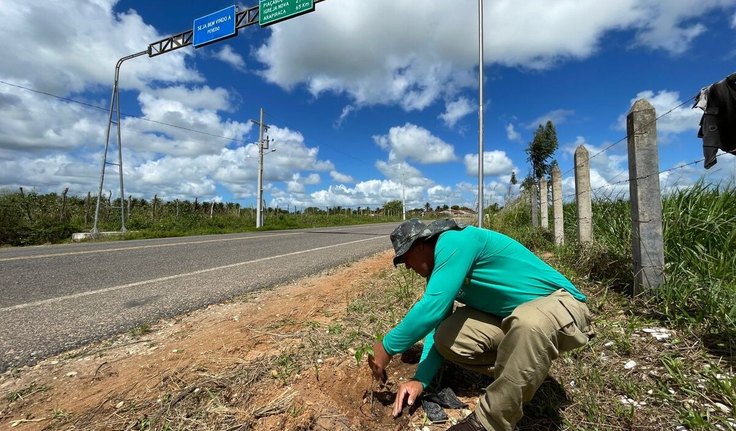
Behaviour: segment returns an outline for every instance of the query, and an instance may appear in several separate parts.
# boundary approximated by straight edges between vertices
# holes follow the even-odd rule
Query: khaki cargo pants
[[[489,431],[512,431],[523,414],[523,403],[529,401],[547,376],[552,360],[558,357],[561,352],[569,351],[587,344],[591,332],[591,315],[585,303],[579,301],[566,291],[561,289],[548,296],[525,303],[517,307],[511,315],[502,320],[492,315],[479,311],[467,306],[459,308],[439,325],[435,333],[435,348],[447,359],[464,367],[495,378],[480,398],[475,412],[479,420]]]

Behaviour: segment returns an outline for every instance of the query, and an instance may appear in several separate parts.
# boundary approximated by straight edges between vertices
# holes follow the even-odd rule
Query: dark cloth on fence
[[[722,80],[702,89],[696,98],[693,108],[698,107],[705,110],[700,122],[700,128],[698,132],[698,137],[703,139],[704,168],[708,169],[717,163],[717,153],[719,149],[736,155],[736,72]]]

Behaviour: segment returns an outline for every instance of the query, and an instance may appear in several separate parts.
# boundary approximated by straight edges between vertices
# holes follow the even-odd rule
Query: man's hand
[[[386,352],[381,341],[378,341],[373,347],[373,355],[368,355],[368,364],[372,372],[374,379],[385,382],[387,378],[385,369],[392,358]]]
[[[412,406],[415,401],[423,391],[423,385],[420,381],[414,380],[410,380],[403,383],[399,386],[393,408],[393,417],[398,417],[403,409],[404,399],[407,398],[407,405]]]

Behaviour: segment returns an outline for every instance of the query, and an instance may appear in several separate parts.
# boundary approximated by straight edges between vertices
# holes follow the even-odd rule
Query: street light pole
[[[479,36],[479,142],[478,165],[478,227],[483,227],[483,180],[484,176],[483,172],[484,164],[484,145],[483,140],[484,134],[483,99],[483,90],[484,84],[483,79],[484,57],[483,52],[484,48],[483,37],[483,0],[478,0]]]

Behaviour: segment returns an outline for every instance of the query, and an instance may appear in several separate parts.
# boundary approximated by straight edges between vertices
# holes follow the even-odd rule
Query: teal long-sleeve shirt
[[[509,315],[518,305],[550,294],[559,289],[565,289],[582,302],[587,298],[566,278],[518,242],[507,236],[494,231],[468,226],[461,230],[452,230],[439,234],[434,251],[434,266],[422,298],[413,306],[399,324],[385,335],[383,345],[388,354],[393,355],[404,352],[424,337],[424,348],[414,377],[427,387],[444,360],[434,346],[434,330],[452,311],[454,300],[503,319]]]

